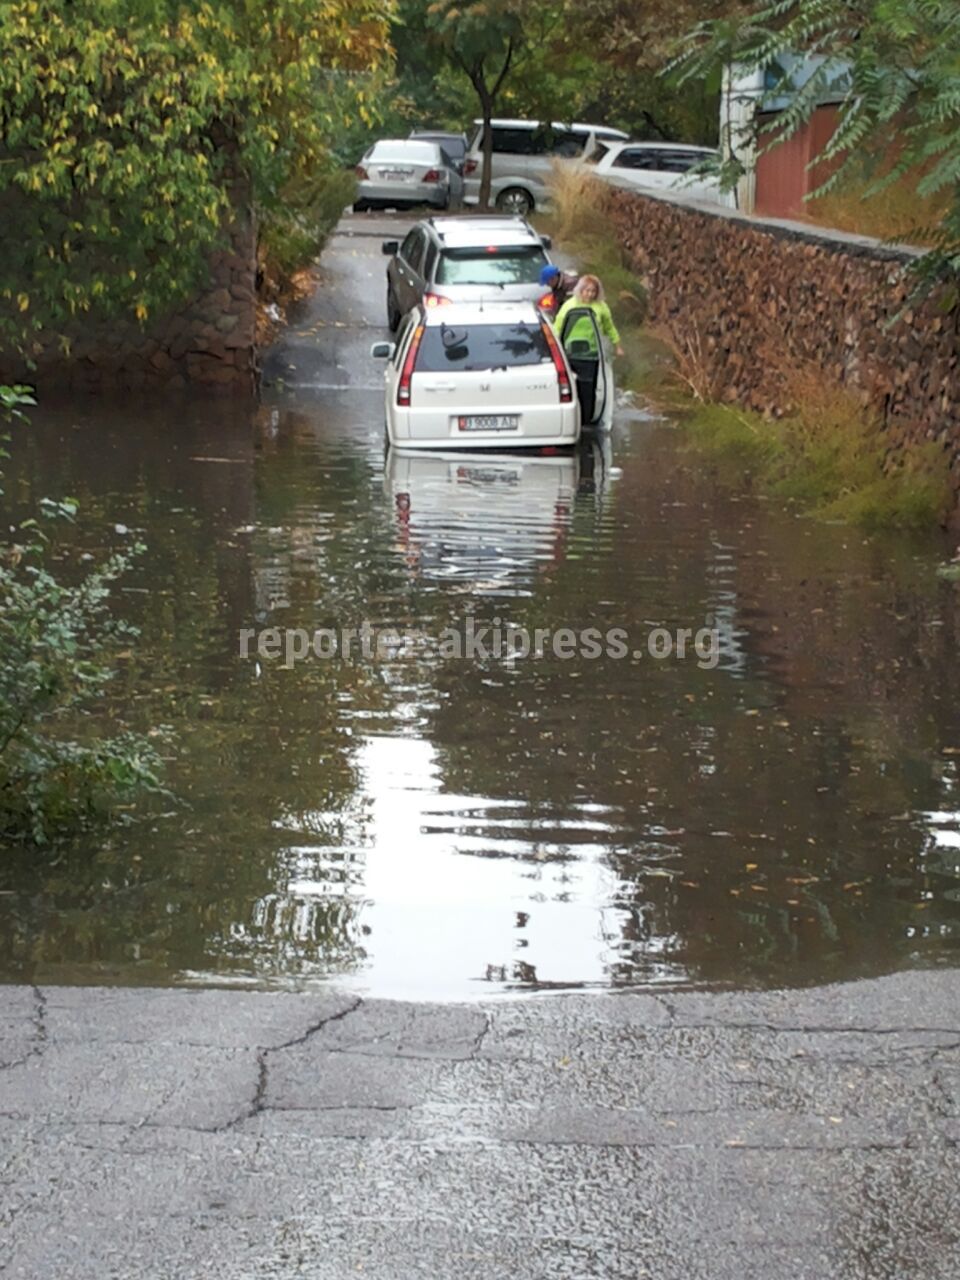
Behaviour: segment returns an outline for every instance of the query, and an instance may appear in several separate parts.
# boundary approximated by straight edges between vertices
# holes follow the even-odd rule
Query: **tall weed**
[[[768,421],[758,414],[718,403],[701,403],[689,410],[686,419],[696,446],[747,471],[761,492],[794,502],[802,510],[821,518],[872,528],[922,529],[943,521],[949,511],[952,495],[945,452],[934,444],[894,454],[878,415],[849,390],[828,385],[816,369],[795,369],[784,373],[796,406],[792,412],[778,421]]]

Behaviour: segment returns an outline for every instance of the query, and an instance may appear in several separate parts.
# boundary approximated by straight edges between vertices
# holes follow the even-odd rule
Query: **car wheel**
[[[394,334],[399,327],[402,316],[400,310],[393,293],[392,287],[388,286],[386,303],[388,328]]]
[[[356,213],[366,212],[370,207],[366,201],[362,200],[358,200],[353,203],[353,212]]]
[[[518,187],[510,187],[502,191],[497,197],[495,203],[497,209],[502,212],[524,216],[531,212],[534,207],[534,201],[532,195],[525,189]]]

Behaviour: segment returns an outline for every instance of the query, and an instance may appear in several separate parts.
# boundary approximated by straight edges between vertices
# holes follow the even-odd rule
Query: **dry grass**
[[[760,415],[722,402],[721,372],[696,321],[672,320],[651,334],[640,330],[646,299],[644,287],[625,264],[622,251],[606,217],[610,190],[579,165],[557,162],[552,182],[553,209],[548,228],[560,243],[602,279],[624,337],[627,357],[621,364],[618,381],[682,412],[692,438],[702,450],[730,463],[731,479],[740,484],[747,473],[759,490],[795,503],[799,509],[819,517],[871,527],[928,528],[944,520],[952,500],[946,456],[936,445],[894,453],[876,412],[851,390],[827,384],[819,367],[786,365],[778,349],[766,353],[769,370],[778,380],[784,401],[795,407],[779,421],[769,421]],[[857,202],[858,222],[846,229],[882,237],[898,235],[907,223],[907,201],[891,200],[884,220],[864,220],[861,213],[874,202]],[[843,202],[855,199],[849,190],[829,198],[841,217]],[[911,225],[921,217],[915,196],[909,203]],[[668,359],[656,358],[655,341],[661,341]]]
[[[784,380],[796,408],[779,421],[767,422],[760,415],[726,405],[701,401],[686,417],[692,436],[700,448],[735,465],[737,478],[749,473],[760,491],[795,503],[802,510],[821,518],[873,528],[885,527],[923,529],[944,521],[952,500],[946,454],[936,445],[893,453],[878,414],[851,391],[825,383],[817,367],[784,369]]]
[[[932,243],[932,231],[941,223],[949,208],[951,197],[949,189],[932,197],[919,197],[916,192],[917,175],[908,180],[899,180],[878,194],[866,196],[870,181],[866,179],[848,178],[834,191],[805,203],[800,219],[839,230],[889,241],[898,241],[922,245]]]
[[[719,398],[720,392],[718,377],[697,322],[683,323],[675,318],[659,328],[659,335],[672,354],[672,363],[666,375],[666,382],[679,384],[681,390],[693,396],[695,400],[702,404],[714,402]]]
[[[554,160],[549,183],[553,208],[551,218],[555,236],[564,243],[590,241],[605,222],[607,205],[611,192],[610,188],[594,176],[588,166],[570,160]]]

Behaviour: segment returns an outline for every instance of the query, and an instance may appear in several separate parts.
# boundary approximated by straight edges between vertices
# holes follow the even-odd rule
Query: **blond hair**
[[[574,290],[573,296],[579,301],[583,301],[583,295],[582,291],[585,285],[593,284],[596,288],[596,301],[604,301],[604,293],[602,284],[600,280],[597,276],[590,274],[585,274],[580,277]]]

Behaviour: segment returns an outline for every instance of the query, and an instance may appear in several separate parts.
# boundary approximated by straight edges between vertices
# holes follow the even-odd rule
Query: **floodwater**
[[[117,609],[142,630],[99,714],[140,728],[173,727],[167,782],[175,796],[105,839],[56,855],[7,849],[0,854],[0,978],[8,981],[305,986],[333,978],[374,994],[456,999],[511,989],[648,985],[767,986],[838,980],[960,960],[960,744],[957,588],[934,575],[944,544],[874,536],[804,520],[755,499],[683,447],[683,431],[636,412],[621,413],[612,441],[587,441],[576,456],[385,457],[376,370],[275,393],[260,409],[203,402],[173,411],[135,405],[42,410],[19,436],[7,474],[7,511],[24,516],[41,496],[77,496],[82,514],[62,549],[64,574],[137,536],[148,548],[117,594]],[[527,628],[622,629],[630,639],[627,656],[456,657],[454,638],[495,618]],[[389,636],[382,654],[278,660],[241,652],[241,630],[359,628],[365,621]],[[651,632],[659,652],[680,628],[689,631],[684,656],[651,657]],[[697,654],[692,637],[705,627],[717,638]]]

